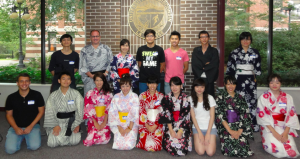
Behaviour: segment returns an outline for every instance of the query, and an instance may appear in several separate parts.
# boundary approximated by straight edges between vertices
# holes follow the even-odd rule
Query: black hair
[[[194,107],[197,108],[198,101],[198,97],[196,92],[195,89],[196,86],[204,86],[205,88],[205,81],[203,79],[199,78],[200,79],[196,79],[193,83],[191,92],[191,96],[193,101]],[[208,96],[208,94],[205,90],[203,93],[203,107],[206,111],[210,110],[210,106]]]
[[[252,42],[252,36],[250,32],[242,32],[239,37],[240,44],[241,46],[241,40],[246,39],[248,39],[250,36],[251,44]]]
[[[18,82],[20,77],[28,77],[31,82],[31,78],[28,73],[20,73],[17,77],[17,82]]]
[[[277,80],[281,83],[282,83],[282,79],[280,75],[276,74],[273,74],[269,75],[267,80],[268,84],[269,85],[272,80],[276,78],[277,78]]]
[[[120,80],[120,84],[119,82],[120,86],[120,87],[125,84],[128,83],[131,87],[132,85],[132,80],[129,73],[125,73],[127,74],[123,74]]]
[[[155,36],[153,37],[156,37],[156,32],[152,29],[147,29],[144,34],[145,39],[147,35],[151,33]]]
[[[174,35],[178,36],[178,37],[180,41],[181,37],[180,33],[176,31],[172,31],[169,37],[170,40],[172,38],[170,37]]]
[[[98,30],[91,30],[90,32],[90,36],[92,32],[97,31],[99,34],[100,37],[100,31]]]
[[[226,83],[228,82],[235,85],[237,84],[237,81],[235,77],[233,76],[226,76],[224,79],[224,85],[228,84]]]
[[[204,30],[202,31],[200,31],[198,35],[199,39],[200,39],[200,35],[203,34],[207,34],[208,36],[209,37],[210,37],[208,32]]]
[[[59,73],[58,79],[61,79],[62,75],[66,75],[70,77],[71,80],[71,76],[72,77],[70,72],[68,71],[62,71],[61,73],[60,71],[60,75]]]
[[[127,43],[130,48],[130,43],[128,39],[122,39],[120,42],[120,48],[123,44],[124,45]]]
[[[150,84],[154,83],[158,84],[159,82],[158,78],[155,76],[150,76],[149,78],[148,76],[147,83]]]
[[[95,82],[97,77],[98,77],[102,79],[103,83],[103,85],[100,91],[103,90],[103,91],[105,95],[110,92],[110,86],[106,79],[106,78],[103,74],[102,72],[98,72],[94,74],[93,79]]]
[[[60,41],[61,43],[63,39],[66,38],[70,38],[71,42],[74,42],[71,40],[73,40],[72,36],[68,34],[65,34],[60,37]]]
[[[181,79],[177,76],[171,78],[169,84],[171,88],[171,84],[173,83],[175,85],[182,85],[182,83]]]

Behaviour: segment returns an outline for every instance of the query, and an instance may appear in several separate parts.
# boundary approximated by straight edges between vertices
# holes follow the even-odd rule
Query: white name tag
[[[256,58],[256,55],[251,55],[250,58]]]
[[[28,105],[32,105],[36,103],[35,102],[34,100],[29,100],[28,103]]]
[[[73,61],[69,61],[69,64],[72,65],[76,62]]]
[[[100,103],[104,103],[105,101],[105,99],[104,98],[100,98],[99,101]]]
[[[160,105],[160,101],[158,99],[155,103],[155,105]]]
[[[127,116],[122,116],[122,120],[127,120]]]
[[[181,60],[182,58],[180,56],[176,56],[176,60]]]
[[[154,52],[153,55],[153,56],[157,56],[158,54],[158,52]]]
[[[73,104],[74,104],[74,100],[68,100],[68,105]]]
[[[236,112],[234,110],[230,110],[232,112]]]
[[[280,102],[279,103],[279,107],[286,107],[286,103]]]

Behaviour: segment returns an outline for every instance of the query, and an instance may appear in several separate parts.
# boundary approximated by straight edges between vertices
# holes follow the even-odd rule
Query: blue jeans
[[[139,82],[139,92],[140,94],[148,90],[148,88],[147,83],[143,83]],[[157,91],[160,91],[160,82],[157,87]]]
[[[8,132],[6,138],[5,146],[5,150],[8,154],[12,154],[19,150],[20,150],[21,143],[25,137],[25,139],[27,144],[27,149],[33,150],[37,150],[41,145],[41,138],[40,125],[38,124],[36,124],[32,129],[30,133],[29,134],[19,135],[16,134],[14,129],[11,126],[8,130]],[[23,130],[26,128],[22,128]]]
[[[165,95],[166,95],[171,92],[171,90],[170,86],[168,82],[164,82],[164,91]]]

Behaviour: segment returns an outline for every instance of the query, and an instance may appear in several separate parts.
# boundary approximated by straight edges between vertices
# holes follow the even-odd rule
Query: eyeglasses
[[[153,35],[148,35],[145,37],[149,38],[149,37],[153,38],[155,36]]]
[[[200,38],[205,39],[203,38],[208,38],[208,36],[200,36]]]
[[[99,38],[101,36],[91,36],[91,38]]]

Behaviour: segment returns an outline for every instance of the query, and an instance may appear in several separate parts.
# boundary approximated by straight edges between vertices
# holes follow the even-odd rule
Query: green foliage
[[[0,54],[0,59],[12,58],[12,54]]]

